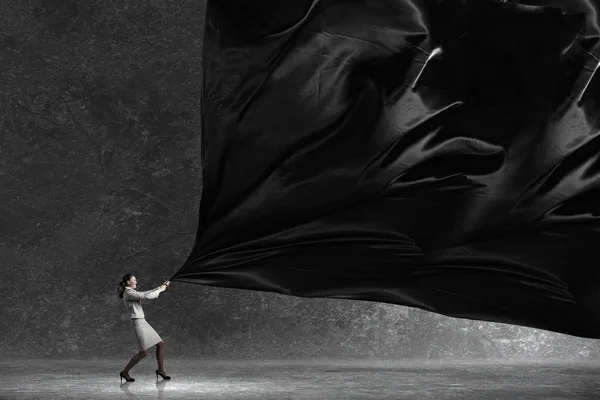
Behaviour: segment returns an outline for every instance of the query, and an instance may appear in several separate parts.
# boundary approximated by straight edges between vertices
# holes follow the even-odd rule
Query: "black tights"
[[[164,374],[164,342],[160,341],[157,345],[156,350],[156,357],[158,366],[158,370]],[[133,356],[123,371],[124,375],[128,375],[128,372],[138,363],[144,358],[146,357],[147,353],[144,349],[134,356]]]

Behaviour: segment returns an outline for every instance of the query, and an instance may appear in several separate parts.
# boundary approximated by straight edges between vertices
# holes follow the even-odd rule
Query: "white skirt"
[[[144,318],[137,318],[132,320],[132,327],[138,342],[140,351],[146,350],[162,341],[161,337],[158,334]]]

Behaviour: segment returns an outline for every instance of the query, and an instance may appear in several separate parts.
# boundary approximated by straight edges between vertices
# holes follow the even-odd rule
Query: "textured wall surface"
[[[181,266],[193,244],[201,186],[199,157],[201,50],[205,2],[201,0],[136,0],[123,2],[87,0],[3,0],[0,4],[0,224],[0,357],[125,357],[135,352],[135,341],[122,304],[116,293],[116,284],[127,271],[136,273],[141,290],[160,284]],[[177,282],[157,300],[144,303],[147,319],[167,342],[167,357],[279,358],[294,357],[558,357],[590,358],[600,356],[597,342],[532,329],[449,318],[399,306],[341,300],[303,299],[264,293],[196,286]]]

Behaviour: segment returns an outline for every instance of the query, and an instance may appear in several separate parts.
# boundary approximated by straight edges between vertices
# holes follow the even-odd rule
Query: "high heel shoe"
[[[127,382],[133,382],[136,380],[133,378],[128,378],[124,375],[122,371],[120,372],[121,384],[124,378],[126,381]]]
[[[163,379],[167,380],[171,379],[170,376],[168,376],[163,374],[158,370],[154,371],[156,372],[156,378],[158,379],[159,374]]]

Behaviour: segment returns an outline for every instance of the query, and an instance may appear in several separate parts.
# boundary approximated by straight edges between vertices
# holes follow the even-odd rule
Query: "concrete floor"
[[[154,360],[149,357],[130,372],[137,381],[129,384],[120,384],[118,376],[126,360],[121,360],[13,360],[0,362],[0,400],[25,399],[92,399],[140,399],[330,399],[334,400],[365,399],[496,399],[542,399],[546,400],[571,399],[600,399],[600,362],[532,362],[446,361],[442,362],[420,361],[313,361],[284,362],[177,360],[166,360],[166,370],[173,378],[169,381],[156,381]]]

